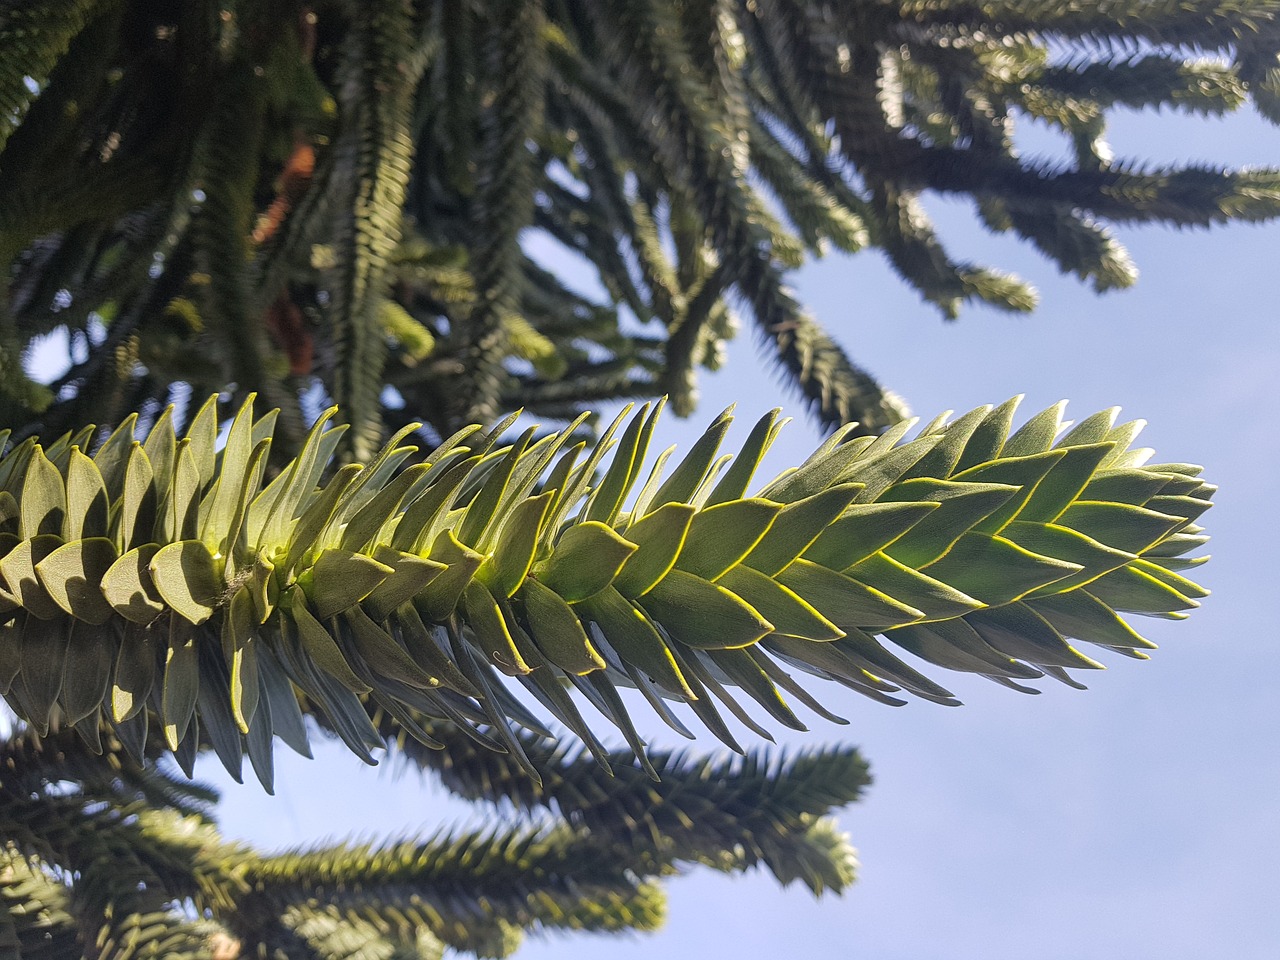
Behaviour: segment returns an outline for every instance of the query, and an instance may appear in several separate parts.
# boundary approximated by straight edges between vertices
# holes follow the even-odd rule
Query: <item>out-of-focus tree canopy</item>
[[[509,0],[328,2],[62,0],[8,4],[0,37],[0,258],[7,269],[0,388],[9,417],[61,432],[89,419],[106,424],[185,392],[266,389],[295,445],[307,420],[297,395],[317,380],[354,423],[348,452],[368,456],[386,429],[422,417],[440,434],[517,406],[564,420],[607,400],[667,393],[678,413],[692,408],[697,366],[715,367],[741,313],[786,380],[825,423],[882,428],[905,408],[861,369],[786,288],[786,272],[822,250],[880,249],[904,280],[949,317],[974,298],[1017,312],[1033,308],[1037,296],[1025,282],[945,251],[920,203],[927,191],[969,196],[986,227],[1015,234],[1100,291],[1131,284],[1137,273],[1109,225],[1151,222],[1187,226],[1273,216],[1280,208],[1277,172],[1157,166],[1111,155],[1105,139],[1107,111],[1124,108],[1223,113],[1250,101],[1267,117],[1280,118],[1280,29],[1275,2],[901,2],[897,0],[638,0],[626,3]],[[32,338],[61,327],[71,332],[78,362],[49,389],[25,381],[19,360]],[[1071,157],[1064,163],[1023,155],[1017,133],[1032,121],[1061,132]],[[596,274],[593,290],[548,270],[537,254],[556,245],[579,254]],[[854,290],[848,316],[821,318],[832,331],[861,315]]]

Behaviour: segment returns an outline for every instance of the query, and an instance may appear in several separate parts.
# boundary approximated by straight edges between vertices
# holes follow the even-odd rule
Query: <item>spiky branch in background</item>
[[[170,8],[127,0],[97,5],[64,1],[8,13],[1,27],[0,250],[10,268],[0,384],[15,424],[39,416],[46,430],[71,430],[88,418],[86,396],[112,395],[112,426],[133,409],[157,410],[187,390],[266,389],[277,372],[294,376],[276,397],[295,452],[304,419],[293,395],[318,381],[355,423],[348,454],[364,459],[407,415],[379,392],[385,379],[441,438],[472,418],[519,405],[566,422],[598,402],[666,393],[679,413],[692,407],[697,367],[714,365],[734,327],[728,306],[739,305],[786,380],[828,426],[857,419],[870,431],[899,419],[904,411],[786,291],[785,272],[825,249],[879,248],[920,295],[950,317],[975,298],[1009,310],[1030,310],[1037,296],[1026,282],[950,255],[936,236],[921,200],[931,191],[972,197],[983,224],[1027,239],[1062,269],[1103,290],[1130,285],[1137,273],[1108,225],[1151,221],[1187,226],[1275,216],[1280,204],[1275,171],[1156,167],[1112,158],[1105,140],[1107,111],[1119,106],[1224,114],[1251,99],[1266,117],[1278,116],[1280,29],[1271,3],[1169,2],[1132,9],[1111,3],[963,3],[644,0],[627,4],[320,0],[314,4],[205,0]],[[93,350],[49,391],[24,379],[18,359],[35,336],[62,327]],[[539,267],[536,238],[571,250],[591,264],[605,294],[587,297]],[[1030,116],[1062,132],[1073,158],[1056,166],[1021,156],[1015,120]],[[293,176],[297,156],[314,159],[314,174]]]
[[[526,808],[500,828],[374,846],[336,845],[266,856],[219,838],[207,817],[214,794],[150,761],[142,766],[108,733],[95,749],[65,727],[41,737],[30,731],[9,738],[0,749],[0,833],[8,839],[0,854],[0,941],[22,958],[139,955],[210,957],[279,955],[324,959],[351,956],[358,945],[409,950],[408,956],[439,956],[445,946],[483,956],[506,956],[520,943],[522,930],[649,931],[662,921],[666,902],[656,880],[692,863],[737,872],[762,863],[784,884],[799,879],[815,892],[843,890],[853,880],[852,850],[826,814],[856,798],[867,781],[864,763],[850,747],[769,762],[757,755],[738,763],[715,765],[674,754],[653,757],[665,776],[661,784],[626,776],[604,790],[589,790],[585,763],[547,745],[529,745],[564,813]],[[445,725],[435,728],[456,748],[442,780],[460,795],[476,797],[475,779],[491,779],[502,759],[476,754]],[[182,903],[193,903],[204,918],[193,922]],[[610,814],[644,809],[636,821]]]
[[[931,423],[907,442],[908,421],[873,439],[839,431],[804,463],[748,495],[753,473],[782,425],[773,412],[756,424],[737,459],[718,454],[732,417],[723,413],[664,478],[671,451],[645,463],[662,405],[619,417],[589,450],[567,431],[496,446],[514,417],[486,432],[470,427],[424,457],[402,429],[368,465],[348,465],[323,479],[344,429],[320,418],[297,457],[268,482],[264,471],[276,414],[255,418],[251,401],[238,410],[219,456],[216,405],[210,399],[178,442],[168,412],[137,442],[132,418],[87,456],[89,429],[44,446],[29,438],[0,459],[0,605],[5,617],[0,686],[17,715],[41,733],[60,718],[94,745],[107,722],[136,757],[144,756],[153,707],[166,745],[188,773],[204,741],[237,778],[245,754],[269,789],[274,735],[305,755],[309,749],[296,689],[362,759],[383,742],[369,710],[384,711],[426,746],[441,746],[422,720],[451,721],[479,744],[509,753],[535,782],[540,775],[510,724],[551,735],[501,680],[513,676],[608,767],[611,763],[566,690],[574,689],[618,727],[645,771],[658,778],[617,687],[636,686],[663,720],[688,736],[672,705],[684,703],[720,740],[740,751],[714,701],[753,730],[769,736],[734,697],[746,696],[782,725],[805,730],[782,694],[827,713],[783,668],[794,667],[892,704],[900,690],[944,704],[958,703],[950,692],[897,657],[875,635],[937,666],[977,673],[1012,687],[1044,674],[1078,686],[1067,670],[1102,667],[1067,641],[1073,638],[1140,658],[1150,646],[1116,611],[1181,618],[1206,592],[1178,572],[1199,562],[1182,556],[1206,541],[1196,523],[1214,489],[1186,464],[1145,465],[1150,450],[1129,449],[1141,423],[1115,424],[1114,409],[1088,418],[1062,437],[1061,405],[1011,430],[1016,401]]]
[[[326,959],[353,955],[353,944],[416,946],[415,956],[439,956],[445,945],[482,956],[506,956],[520,943],[522,930],[651,930],[663,917],[665,902],[655,880],[694,858],[660,843],[613,836],[608,828],[555,822],[554,817],[519,817],[503,828],[468,834],[443,832],[425,841],[391,843],[381,847],[344,845],[266,856],[221,839],[207,817],[212,791],[150,765],[142,768],[108,735],[95,756],[77,734],[65,729],[39,738],[31,731],[9,738],[0,751],[5,771],[0,787],[0,923],[0,943],[21,958],[115,957],[149,955],[170,957],[285,956]],[[818,858],[812,838],[831,823],[818,818],[832,806],[854,798],[861,783],[842,780],[821,794],[792,787],[773,808],[772,848],[782,851],[794,843],[799,861],[838,890],[851,880],[849,847],[837,834]],[[743,780],[768,793],[789,768],[753,769]],[[718,851],[721,869],[745,869],[752,861],[734,857],[732,844]],[[674,758],[668,768],[673,782],[700,771]],[[202,917],[193,921],[182,903],[193,903]]]
[[[389,283],[389,262],[401,234],[401,212],[411,171],[413,144],[410,129],[414,72],[408,63],[415,39],[414,11],[410,0],[381,0],[353,5],[337,71],[339,130],[334,144],[328,183],[333,191],[335,226],[331,259],[321,279],[330,299],[329,326],[333,346],[333,397],[351,409],[352,436],[349,442],[351,454],[359,460],[371,456],[383,437],[380,407],[386,346],[382,323]]]

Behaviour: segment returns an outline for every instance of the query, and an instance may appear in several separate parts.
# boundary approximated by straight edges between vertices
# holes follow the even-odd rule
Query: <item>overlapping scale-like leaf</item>
[[[1151,646],[1119,614],[1183,618],[1207,593],[1187,576],[1213,490],[1188,464],[1147,465],[1149,451],[1129,449],[1139,424],[1115,424],[1115,410],[1089,417],[1064,436],[1061,404],[1011,430],[1015,401],[932,422],[908,440],[906,424],[875,438],[836,434],[801,465],[749,495],[752,474],[778,430],[775,411],[752,430],[744,458],[725,469],[720,447],[732,416],[726,411],[674,467],[669,452],[644,468],[658,408],[624,412],[593,448],[564,446],[569,432],[501,444],[513,420],[457,436],[433,452],[420,451],[403,430],[368,464],[327,470],[339,431],[324,414],[297,457],[269,479],[266,468],[274,415],[255,418],[252,398],[232,419],[220,451],[212,400],[179,440],[167,413],[139,440],[117,431],[91,455],[85,432],[47,446],[24,441],[0,459],[0,687],[18,715],[43,730],[57,711],[93,744],[103,718],[138,751],[152,723],[187,768],[206,743],[238,777],[244,755],[269,785],[273,736],[306,752],[299,699],[367,761],[382,742],[369,717],[380,709],[432,745],[420,717],[455,723],[479,744],[523,756],[509,723],[543,729],[503,677],[516,679],[557,719],[595,744],[568,690],[575,689],[619,727],[638,754],[644,747],[616,687],[636,686],[666,722],[686,733],[672,706],[683,703],[721,739],[738,749],[720,708],[762,733],[744,699],[786,725],[803,728],[786,697],[826,712],[787,672],[791,666],[891,703],[900,691],[950,704],[954,695],[895,653],[1013,685],[1045,675],[1075,684],[1067,671],[1101,666],[1074,645],[1085,642],[1141,658]]]

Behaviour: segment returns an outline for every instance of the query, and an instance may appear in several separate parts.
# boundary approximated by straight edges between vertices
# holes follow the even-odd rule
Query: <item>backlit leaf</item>
[[[193,624],[203,623],[211,617],[223,589],[214,559],[205,544],[198,540],[184,540],[161,547],[150,560],[149,569],[156,590],[171,609]]]

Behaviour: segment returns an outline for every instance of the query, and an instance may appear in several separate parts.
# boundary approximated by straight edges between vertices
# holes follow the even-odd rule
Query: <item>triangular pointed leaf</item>
[[[782,505],[765,499],[752,498],[727,502],[701,510],[694,516],[684,546],[676,562],[676,567],[705,579],[714,581],[748,555],[764,536],[782,509]]]
[[[901,564],[881,551],[843,572],[907,606],[922,610],[925,620],[935,620],[959,617],[983,606],[983,602],[971,596],[936,573],[933,565],[922,572]]]
[[[530,672],[531,668],[514,642],[511,630],[503,613],[492,593],[480,581],[473,579],[463,591],[466,619],[472,629],[475,643],[485,655],[488,661],[502,672],[513,676]]]
[[[155,631],[134,625],[126,625],[122,635],[115,663],[110,694],[110,719],[116,723],[124,722],[144,709],[155,679],[156,665]]]
[[[769,576],[774,576],[806,551],[814,542],[847,508],[861,488],[858,484],[841,484],[807,498],[790,503],[780,512],[759,542],[744,559],[743,563]]]
[[[880,629],[920,620],[924,615],[922,611],[899,602],[881,592],[856,580],[801,558],[787,567],[777,579],[813,607],[828,620],[847,633],[854,628]]]
[[[353,693],[361,694],[369,692],[369,686],[356,677],[334,639],[308,608],[305,595],[301,589],[295,586],[285,596],[281,610],[282,616],[287,616],[292,624],[302,651],[316,666],[334,678]]]
[[[395,569],[364,554],[340,549],[323,550],[309,571],[309,579],[302,581],[317,618],[323,621],[351,608],[370,595]]]
[[[0,574],[4,577],[9,594],[17,598],[23,609],[33,616],[43,620],[57,619],[63,617],[63,610],[49,594],[35,569],[38,564],[64,544],[61,538],[52,534],[42,534],[33,538],[21,541],[0,559]]]
[[[555,494],[548,492],[524,500],[512,511],[493,544],[493,554],[486,559],[477,572],[477,576],[497,597],[512,597],[524,581],[533,563],[543,523]]]
[[[370,672],[374,677],[385,677],[411,686],[425,689],[437,686],[439,681],[421,668],[394,639],[358,607],[352,607],[340,615],[340,620],[343,627],[342,638],[349,644],[347,648]]]
[[[464,591],[485,558],[458,541],[451,530],[445,530],[438,535],[430,551],[430,559],[447,567],[416,596],[414,602],[424,617],[438,623],[443,623],[454,610]]]
[[[63,538],[69,542],[85,537],[105,537],[108,532],[108,501],[106,485],[93,460],[73,448],[70,454],[66,484],[67,507],[63,525]]]
[[[596,624],[604,638],[622,661],[633,665],[672,695],[692,700],[696,695],[681,672],[669,646],[644,613],[611,587],[579,604],[583,616]]]
[[[22,484],[20,534],[25,540],[42,535],[61,535],[66,507],[66,491],[62,475],[46,456],[42,448],[37,444],[32,452]]]
[[[525,618],[534,642],[545,657],[562,670],[579,675],[604,668],[605,663],[600,654],[591,644],[574,609],[559,595],[536,579],[528,578],[521,587],[519,597],[523,602]]]
[[[175,612],[170,618],[170,633],[166,655],[161,699],[163,730],[166,743],[171,751],[177,751],[193,719],[199,684],[199,675],[196,627]]]
[[[150,460],[141,444],[135,444],[130,451],[124,475],[116,520],[117,544],[125,553],[149,541],[155,531],[160,500]]]
[[[773,630],[773,625],[745,600],[722,586],[675,568],[656,586],[636,602],[674,639],[689,646],[707,648],[730,648],[751,645]]]
[[[775,632],[816,641],[837,640],[844,632],[793,591],[772,578],[748,566],[741,564],[724,573],[717,582],[740,597],[749,597],[752,606],[772,624]]]
[[[438,576],[447,569],[444,564],[380,545],[374,552],[374,559],[394,570],[360,604],[375,622],[382,622],[401,605],[417,595]]]
[[[790,417],[779,421],[780,408],[774,408],[759,419],[724,475],[718,482],[705,502],[708,507],[744,497],[756,470],[783,426],[789,421]]]
[[[637,548],[635,544],[619,535],[613,528],[595,521],[588,521],[571,527],[561,535],[550,558],[535,567],[534,574],[546,585],[571,603],[587,598],[602,590],[610,584]]]
[[[626,528],[626,539],[636,545],[636,551],[629,557],[614,581],[614,586],[626,597],[637,597],[648,591],[673,568],[685,542],[697,508],[687,504],[668,503]]]
[[[1038,588],[1058,582],[1080,571],[1081,565],[1036,554],[1004,538],[984,533],[971,532],[963,535],[943,558],[922,568],[925,574],[947,583],[985,603],[993,606],[1011,602]]]
[[[836,520],[825,528],[803,554],[804,559],[834,570],[843,570],[873,555],[896,541],[914,526],[940,507],[937,502],[926,501],[915,503],[891,503],[853,504]]]

